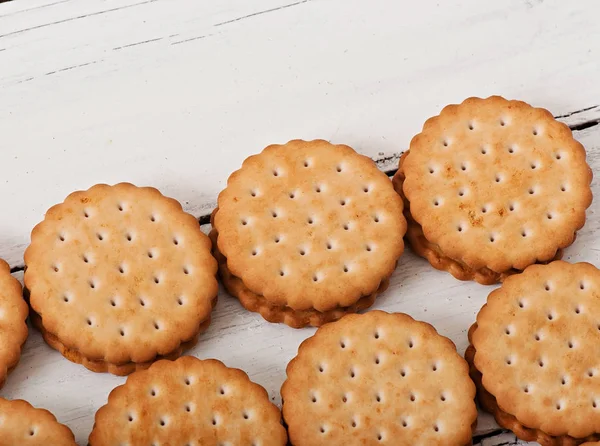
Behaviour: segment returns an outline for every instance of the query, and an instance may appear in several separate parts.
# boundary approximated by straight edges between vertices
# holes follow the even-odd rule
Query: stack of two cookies
[[[271,145],[259,154],[246,159],[241,169],[231,175],[226,188],[219,196],[217,209],[212,216],[214,246],[224,284],[230,293],[238,298],[245,308],[260,313],[267,321],[280,322],[298,328],[308,325],[318,326],[371,306],[377,294],[384,290],[402,252],[406,223],[402,213],[403,205],[386,175],[378,170],[372,160],[343,145],[333,145],[323,140],[307,141],[296,140],[283,145]]]
[[[64,202],[49,209],[43,222],[36,226],[32,232],[30,245],[25,253],[26,270],[24,280],[33,323],[40,329],[47,343],[61,352],[65,357],[94,371],[126,375],[136,370],[146,368],[158,358],[177,358],[184,349],[195,344],[199,334],[208,327],[213,306],[216,302],[218,287],[216,279],[217,264],[211,254],[210,240],[201,232],[197,220],[185,212],[176,200],[165,197],[157,189],[122,183],[114,186],[100,185],[71,194]]]
[[[412,139],[409,150],[402,157],[394,182],[395,189],[405,198],[405,212],[408,222],[407,238],[414,251],[427,259],[436,268],[447,271],[462,280],[474,280],[483,284],[496,283],[534,263],[546,263],[561,257],[562,250],[574,241],[576,232],[585,223],[585,211],[592,199],[590,184],[592,176],[583,146],[573,138],[571,131],[566,125],[555,120],[547,110],[533,107],[525,103],[495,96],[485,99],[471,98],[458,105],[449,105],[437,116],[427,120],[422,131]]]
[[[571,264],[563,261],[556,261],[546,265],[532,265],[521,274],[509,277],[500,288],[491,293],[469,332],[470,345],[465,356],[471,367],[471,375],[477,386],[477,395],[482,408],[493,414],[499,425],[512,431],[520,438],[527,441],[536,441],[545,446],[597,445],[600,440],[600,355],[597,350],[600,339],[600,270],[590,264],[584,263]]]

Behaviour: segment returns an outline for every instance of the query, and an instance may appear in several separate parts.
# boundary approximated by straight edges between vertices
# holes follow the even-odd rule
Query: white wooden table
[[[349,145],[374,158],[381,169],[392,174],[401,153],[425,120],[446,105],[471,96],[499,94],[545,107],[569,125],[588,151],[588,161],[600,176],[600,3],[596,0],[413,1],[381,0],[16,0],[0,4],[0,253],[22,278],[23,254],[31,230],[51,205],[62,201],[69,192],[103,182],[130,181],[140,185],[152,185],[183,202],[185,209],[198,217],[206,231],[209,214],[229,174],[247,157],[269,144],[296,138],[322,138]],[[50,410],[73,430],[80,445],[86,444],[96,410],[105,403],[109,390],[124,382],[124,378],[94,373],[70,362],[44,344],[39,334],[32,329],[20,363],[0,393],[5,398],[22,398]],[[253,380],[265,386],[277,404],[286,364],[295,354],[299,343],[315,331],[270,324],[241,308],[237,301],[222,293],[210,329],[190,354],[216,358],[247,371]],[[433,324],[440,333],[453,339],[461,353],[467,345],[466,332],[492,288],[458,281],[408,252],[402,258],[388,291],[378,299],[375,308],[404,312]],[[599,205],[597,200],[588,211],[588,222],[564,258],[600,264]],[[485,446],[516,444],[514,435],[501,431],[489,416],[481,414],[474,444]],[[593,191],[600,196],[597,180]]]

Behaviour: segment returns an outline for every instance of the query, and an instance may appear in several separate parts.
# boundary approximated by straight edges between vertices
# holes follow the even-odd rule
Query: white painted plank
[[[190,0],[107,0],[63,1],[20,0],[0,6],[0,177],[0,192],[6,210],[0,223],[0,255],[17,265],[30,228],[41,219],[46,209],[73,191],[100,182],[132,181],[141,184],[152,184],[183,202],[195,215],[207,212],[230,172],[239,166],[244,158],[268,144],[299,137],[319,137],[349,144],[372,156],[390,156],[406,147],[427,117],[437,113],[443,105],[473,95],[504,94],[550,108],[557,115],[597,105],[600,95],[595,54],[600,50],[600,31],[595,18],[599,3],[589,0],[568,3],[560,0],[488,2],[473,0],[441,2],[434,0],[416,2],[408,8],[393,0],[322,0],[292,1],[280,0],[201,2]]]

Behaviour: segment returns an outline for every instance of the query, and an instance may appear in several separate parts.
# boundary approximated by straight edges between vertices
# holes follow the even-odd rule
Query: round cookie
[[[472,432],[477,416],[475,401],[475,386],[469,377],[467,364],[458,354],[453,343],[448,339],[439,335],[431,325],[416,321],[406,314],[390,314],[380,311],[372,311],[362,315],[347,315],[339,321],[320,327],[314,336],[304,341],[299,347],[298,354],[287,366],[287,379],[282,386],[283,412],[291,443],[296,446],[379,444],[384,445],[408,444],[418,446],[465,446],[471,444]]]
[[[28,307],[22,296],[22,289],[19,281],[10,274],[10,267],[5,261],[0,259],[0,388],[3,386],[8,374],[18,363],[21,353],[21,349],[27,338],[28,330],[26,323],[26,319],[28,315]]]
[[[508,277],[501,287],[490,294],[469,334],[471,344],[465,356],[471,365],[471,374],[478,387],[478,397],[482,407],[493,414],[500,425],[513,431],[520,438],[527,441],[536,441],[545,446],[568,446],[600,440],[600,363],[597,347],[600,343],[600,270],[587,263],[570,264],[562,261],[556,261],[546,265],[532,265],[521,274]]]
[[[77,446],[73,434],[69,428],[59,423],[54,416],[49,411],[32,407],[28,402],[21,400],[7,400],[0,397],[0,446],[12,446],[16,445],[29,446],[46,446],[50,445],[65,446]]]
[[[50,208],[43,222],[33,228],[31,244],[25,252],[26,270],[24,280],[33,312],[32,319],[50,345],[72,361],[82,364],[90,370],[124,375],[148,366],[156,359],[178,357],[184,349],[195,344],[199,334],[207,328],[218,291],[216,278],[217,264],[210,251],[210,241],[200,230],[197,219],[184,212],[176,200],[164,197],[157,189],[122,183],[114,186],[97,185],[88,190],[72,193],[63,203]]]
[[[396,194],[387,176],[378,170],[373,161],[344,145],[334,145],[322,140],[309,141],[293,140],[284,145],[270,145],[259,154],[246,159],[241,169],[232,174],[218,199],[218,207],[212,218],[221,274],[226,287],[248,310],[260,312],[263,317],[272,322],[284,322],[292,327],[316,326],[370,306],[378,293],[384,290],[404,247],[402,239],[406,229],[402,200]]]
[[[575,233],[585,223],[585,211],[592,201],[590,185],[592,175],[583,146],[573,138],[571,130],[564,124],[556,121],[547,110],[532,107],[526,103],[493,96],[486,99],[470,98],[459,105],[450,105],[425,123],[422,132],[412,139],[409,151],[402,158],[394,182],[395,188],[406,200],[406,212],[409,222],[408,239],[418,254],[427,258],[436,268],[448,271],[461,280],[475,280],[484,284],[491,284],[534,263],[544,263],[560,257],[561,250],[574,242]]]
[[[96,413],[94,428],[89,438],[89,446],[112,446],[116,444],[144,445],[235,446],[283,446],[287,444],[287,434],[281,423],[281,414],[278,408],[271,403],[265,389],[249,380],[248,376],[241,370],[229,368],[219,361],[211,359],[203,361],[187,355],[175,361],[158,361],[147,370],[131,374],[124,385],[117,387],[110,393],[107,404]]]

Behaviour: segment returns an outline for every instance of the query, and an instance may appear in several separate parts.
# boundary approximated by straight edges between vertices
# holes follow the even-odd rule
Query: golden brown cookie
[[[10,274],[10,267],[5,261],[0,259],[0,388],[2,387],[8,374],[18,363],[21,353],[21,349],[27,338],[28,332],[26,321],[28,314],[28,310],[27,305],[22,296],[22,289],[19,281]]]
[[[72,193],[63,203],[53,207],[47,212],[45,220],[33,229],[31,244],[25,252],[26,271],[24,279],[33,312],[33,322],[41,330],[45,340],[70,360],[84,365],[90,370],[124,375],[147,367],[156,359],[178,357],[182,351],[196,343],[198,335],[208,327],[218,288],[216,277],[217,264],[210,251],[210,241],[200,230],[197,219],[184,212],[176,200],[164,197],[157,189],[122,183],[114,186],[98,185],[88,190]]]
[[[501,287],[490,294],[469,334],[471,345],[466,353],[466,359],[471,365],[471,374],[478,387],[478,398],[482,407],[493,414],[499,425],[513,431],[520,438],[527,441],[536,441],[545,446],[575,446],[586,442],[600,440],[600,362],[597,348],[600,342],[600,271],[588,263],[569,264],[563,261],[556,261],[546,265],[532,265],[521,274],[508,277]]]
[[[420,133],[412,139],[409,151],[402,157],[394,182],[395,189],[405,198],[409,222],[408,239],[418,254],[427,258],[436,268],[448,271],[461,280],[473,280],[485,284],[494,283],[535,263],[544,263],[561,257],[561,250],[574,242],[576,232],[585,223],[585,211],[592,201],[590,185],[592,173],[585,159],[585,149],[573,137],[568,126],[555,120],[547,110],[532,107],[524,102],[507,100],[494,96],[486,99],[470,98],[459,105],[448,105],[439,115],[428,120]]]
[[[0,446],[77,446],[73,434],[69,428],[59,423],[54,416],[47,410],[32,407],[28,402],[21,400],[7,400],[0,397]]]
[[[96,413],[94,428],[89,438],[89,446],[139,445],[240,446],[283,446],[287,444],[287,434],[281,423],[281,414],[278,408],[271,403],[265,389],[249,380],[248,376],[241,370],[229,368],[219,361],[211,359],[203,361],[187,355],[175,361],[159,361],[147,370],[131,374],[124,385],[117,387],[110,393],[107,404]]]
[[[467,363],[459,356],[453,343],[448,339],[439,335],[431,325],[416,321],[406,314],[390,314],[380,311],[371,311],[362,315],[347,315],[339,321],[320,327],[315,335],[301,344],[297,355],[287,366],[287,378],[282,388],[283,414],[293,446],[345,445],[370,445],[463,446],[471,444],[472,432],[477,416],[475,401],[475,387],[469,376]]]
[[[295,140],[283,145],[271,145],[259,154],[248,158],[240,169],[230,176],[226,189],[219,195],[217,211],[213,215],[214,236],[220,259],[220,273],[229,292],[238,298],[247,309],[260,312],[270,322],[284,322],[291,326],[319,325],[370,306],[378,292],[384,290],[404,247],[402,238],[407,228],[402,212],[402,203],[386,175],[379,171],[371,159],[358,154],[348,146],[331,144],[323,140],[307,141]]]

